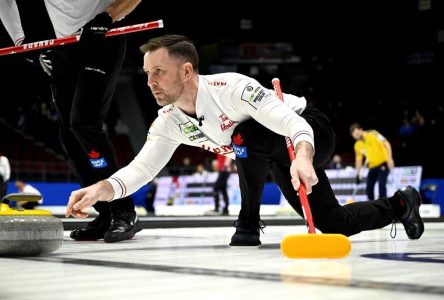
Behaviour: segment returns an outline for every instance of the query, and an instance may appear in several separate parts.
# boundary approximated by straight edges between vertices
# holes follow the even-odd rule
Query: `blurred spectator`
[[[415,127],[415,137],[422,139],[424,134],[425,134],[424,130],[426,125],[426,120],[422,113],[417,109],[416,109],[412,118],[412,123]]]
[[[191,175],[197,171],[195,167],[191,165],[191,161],[189,157],[184,157],[182,163],[182,165],[179,170],[179,175]],[[202,167],[203,169],[203,164]]]
[[[15,180],[15,185],[19,192],[22,193],[28,193],[41,195],[40,191],[36,189],[36,188],[29,184],[28,184],[21,180],[17,180],[16,182]],[[19,201],[16,203],[17,208],[22,209],[33,209],[37,206],[42,204],[43,202],[43,197],[41,200],[37,202],[33,202]]]
[[[198,164],[196,167],[195,171],[193,175],[198,176],[207,176],[208,174],[208,172],[205,168],[203,164]]]
[[[24,114],[22,106],[19,106],[17,109],[18,116],[17,121],[17,127],[22,130],[24,130],[25,126],[26,120],[25,114]]]
[[[229,199],[227,191],[227,184],[229,173],[231,170],[231,166],[232,160],[228,157],[221,155],[217,155],[217,159],[213,161],[213,170],[218,172],[218,176],[214,185],[214,197],[215,207],[214,212],[219,214],[219,208],[220,194],[222,194],[223,200],[225,205],[222,211],[222,215],[228,215],[229,213],[228,209],[229,205]]]
[[[343,169],[344,167],[343,163],[342,162],[342,158],[339,154],[335,154],[330,162],[327,166],[328,169]]]
[[[10,178],[11,171],[9,162],[8,158],[0,153],[0,201],[6,195],[7,189],[7,185]],[[8,204],[10,202],[4,201]]]
[[[425,124],[425,119],[424,117],[418,109],[416,109],[415,112],[414,116],[412,118],[412,124],[416,126],[414,127],[420,128],[424,126]]]
[[[399,131],[401,137],[410,137],[414,135],[415,131],[415,127],[409,120],[409,119],[404,117],[400,126]]]
[[[153,216],[155,215],[155,211],[154,204],[155,196],[157,189],[159,179],[160,178],[156,177],[151,181],[146,197],[146,207],[148,215],[149,216]]]

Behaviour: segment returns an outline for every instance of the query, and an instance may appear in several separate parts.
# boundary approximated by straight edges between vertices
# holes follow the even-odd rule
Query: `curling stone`
[[[44,210],[21,210],[11,209],[7,203],[1,203],[5,200],[14,201],[37,201],[41,200],[42,196],[37,194],[23,193],[7,194],[0,202],[0,256],[10,257],[11,256],[33,256],[49,254],[59,249],[63,242],[64,233],[63,224],[61,220],[53,216],[50,211]]]

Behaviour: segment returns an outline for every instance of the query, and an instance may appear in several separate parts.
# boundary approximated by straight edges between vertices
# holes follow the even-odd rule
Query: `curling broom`
[[[306,191],[305,185],[301,182],[298,192],[305,220],[306,220],[308,229],[308,234],[287,235],[281,242],[281,250],[284,256],[291,258],[342,258],[348,255],[351,249],[351,244],[348,238],[341,234],[317,234],[315,229]],[[275,77],[272,81],[273,87],[277,97],[282,101],[284,101],[279,79]],[[286,142],[290,161],[295,160],[295,154],[291,139],[286,136]]]
[[[0,48],[0,56],[42,49],[58,46],[65,45],[78,42],[80,38],[80,35],[72,35],[72,36],[33,42],[25,44],[9,47],[4,48]],[[130,33],[159,28],[163,28],[164,25],[163,20],[159,20],[155,21],[149,22],[139,24],[114,28],[108,31],[105,35],[107,37]]]

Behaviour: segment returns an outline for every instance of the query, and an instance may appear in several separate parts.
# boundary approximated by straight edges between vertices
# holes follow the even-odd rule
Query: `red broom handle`
[[[303,211],[307,224],[308,229],[308,233],[312,234],[316,233],[312,216],[311,209],[309,204],[305,186],[301,180],[300,185],[298,192]],[[272,81],[273,87],[276,95],[281,101],[285,101],[284,100],[280,84],[280,80],[278,78],[274,78]],[[285,137],[286,141],[287,148],[289,156],[291,163],[295,158],[295,151],[291,140],[289,137]]]
[[[34,42],[0,49],[0,56],[30,51],[35,50],[42,49],[74,43],[79,42],[80,35],[74,35],[61,38],[52,39]],[[127,26],[120,27],[109,30],[105,35],[107,37],[130,33],[141,31],[149,30],[159,28],[163,28],[163,20],[158,20],[156,21],[150,22]]]

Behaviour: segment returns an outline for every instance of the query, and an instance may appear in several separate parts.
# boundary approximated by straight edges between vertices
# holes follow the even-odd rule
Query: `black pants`
[[[27,209],[31,210],[35,208],[35,207],[39,205],[39,203],[37,202],[27,202],[23,205],[22,206],[23,209]]]
[[[58,116],[61,141],[68,158],[71,167],[76,174],[82,186],[88,186],[108,177],[118,170],[115,154],[107,133],[102,127],[109,111],[115,88],[125,55],[126,41],[124,37],[109,38],[89,49],[84,48],[79,43],[54,49],[52,80],[52,87],[53,97]],[[132,198],[128,197],[111,203],[105,202],[99,202],[93,206],[99,213],[107,215],[117,210],[134,211],[134,206]]]
[[[314,108],[307,107],[302,115],[311,126],[314,132],[315,144],[314,166],[319,182],[312,188],[312,192],[308,197],[315,225],[322,233],[339,233],[348,236],[367,230],[381,228],[391,223],[394,218],[394,212],[389,198],[384,198],[374,201],[358,202],[342,206],[337,201],[323,167],[329,160],[333,153],[335,142],[335,136],[328,119],[324,114]],[[236,163],[238,170],[241,195],[241,210],[239,216],[240,221],[255,224],[259,221],[260,203],[263,189],[269,169],[274,179],[290,205],[303,217],[303,214],[299,198],[291,183],[290,168],[290,163],[284,137],[273,132],[251,119],[237,126],[232,136],[240,134],[244,140],[241,146],[245,147],[246,157],[242,158],[236,157]]]
[[[219,172],[218,176],[214,185],[214,191],[215,211],[219,210],[219,204],[220,198],[219,194],[221,193],[222,194],[225,205],[225,210],[227,210],[229,205],[229,200],[227,190],[227,183],[229,175],[229,172],[228,172],[224,170]]]
[[[373,200],[375,199],[374,192],[374,188],[377,181],[378,183],[379,193],[379,197],[386,197],[387,195],[386,185],[388,176],[390,171],[389,170],[386,163],[384,163],[376,167],[369,169],[368,176],[367,174],[366,191],[368,199],[369,200]]]
[[[3,198],[6,194],[7,193],[7,189],[8,181],[4,180],[3,176],[1,174],[0,177],[0,200],[3,199]],[[10,203],[8,202],[4,201],[6,202],[4,203]]]

